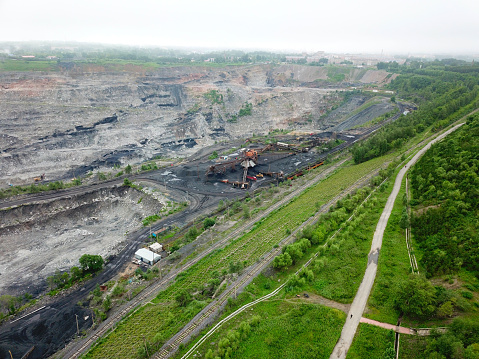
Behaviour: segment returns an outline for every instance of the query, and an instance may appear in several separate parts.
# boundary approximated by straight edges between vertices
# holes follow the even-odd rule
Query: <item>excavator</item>
[[[45,174],[42,174],[42,175],[38,177],[34,177],[34,182],[39,182],[44,180],[45,178]]]

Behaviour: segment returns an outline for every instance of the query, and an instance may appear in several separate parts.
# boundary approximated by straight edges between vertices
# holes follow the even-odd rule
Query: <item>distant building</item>
[[[311,57],[307,57],[306,61],[308,62],[306,63],[310,63],[319,62],[325,57],[322,56],[309,56]]]
[[[296,61],[303,60],[306,58],[303,56],[285,56],[287,62],[291,62]]]
[[[145,263],[152,265],[159,261],[161,259],[161,255],[159,255],[145,248],[141,248],[135,252],[135,258]]]

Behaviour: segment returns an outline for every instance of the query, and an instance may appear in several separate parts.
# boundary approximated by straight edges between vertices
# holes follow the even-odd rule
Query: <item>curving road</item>
[[[435,143],[439,141],[463,125],[463,122],[453,127],[439,136],[432,140],[415,155],[399,172],[396,178],[392,192],[389,197],[378,223],[374,234],[372,243],[371,250],[368,256],[368,263],[366,271],[357,293],[350,308],[349,312],[340,337],[329,359],[344,359],[352,342],[363,313],[375,279],[378,263],[378,259],[382,243],[383,236],[396,198],[399,192],[403,178],[409,168]]]

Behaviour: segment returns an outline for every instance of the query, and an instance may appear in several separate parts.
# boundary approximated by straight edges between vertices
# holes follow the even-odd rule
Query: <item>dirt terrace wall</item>
[[[35,204],[2,211],[2,223],[0,229],[0,250],[2,257],[0,264],[1,279],[0,284],[0,294],[18,295],[28,292],[34,294],[45,287],[45,279],[57,270],[64,271],[78,264],[78,260],[82,254],[100,254],[105,258],[116,253],[125,245],[126,233],[141,226],[141,220],[147,216],[158,212],[162,205],[154,199],[136,190],[126,187],[121,187],[96,191],[68,199],[47,203]]]
[[[81,176],[92,170],[109,171],[116,163],[123,166],[140,162],[160,155],[170,157],[191,155],[200,149],[222,140],[266,133],[273,128],[289,128],[311,130],[322,126],[318,123],[307,119],[317,119],[338,101],[338,96],[327,96],[336,89],[308,88],[307,84],[326,77],[327,69],[309,66],[287,65],[276,67],[269,65],[214,68],[188,67],[161,68],[151,73],[91,73],[80,69],[58,73],[0,73],[0,186],[32,184],[33,178],[45,172],[47,179],[68,179]],[[275,86],[283,76],[286,80],[292,74],[296,81],[305,82],[305,87]],[[215,105],[203,95],[214,89],[223,95],[223,102]],[[252,114],[233,120],[247,101],[253,105]],[[376,81],[383,81],[384,73],[375,71],[373,76],[363,71],[361,77]]]

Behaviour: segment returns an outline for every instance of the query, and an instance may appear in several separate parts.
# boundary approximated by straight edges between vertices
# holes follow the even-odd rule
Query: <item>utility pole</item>
[[[79,315],[75,314],[76,319],[77,331],[77,335],[79,335],[79,327],[78,320],[78,316]]]
[[[144,336],[144,343],[146,352],[148,357],[150,357],[149,354],[148,349],[146,343],[146,336]]]

